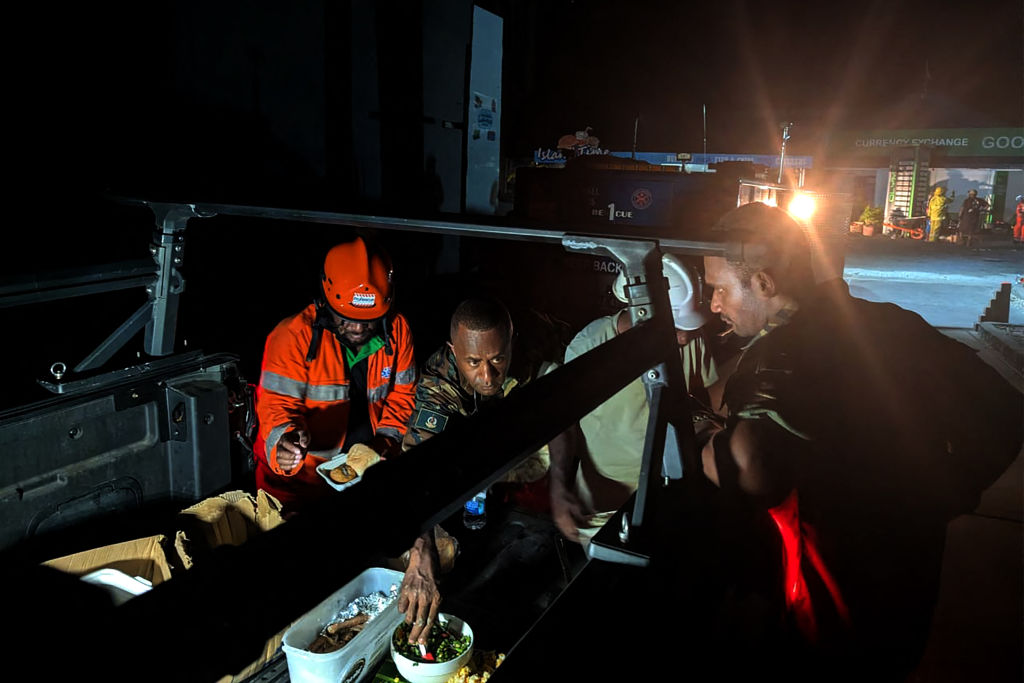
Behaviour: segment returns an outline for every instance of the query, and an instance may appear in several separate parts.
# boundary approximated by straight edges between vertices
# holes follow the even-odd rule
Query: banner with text
[[[988,156],[1024,158],[1024,128],[962,128],[958,129],[924,129],[857,131],[839,133],[834,136],[829,146],[830,156],[845,156],[849,155],[872,156],[887,154],[894,148],[912,146],[929,146],[943,151],[950,156]]]

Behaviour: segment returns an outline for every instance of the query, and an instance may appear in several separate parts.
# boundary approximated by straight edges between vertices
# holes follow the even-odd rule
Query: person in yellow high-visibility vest
[[[928,214],[930,226],[928,237],[928,242],[933,242],[937,241],[939,230],[944,227],[948,220],[947,211],[947,207],[950,202],[949,198],[945,196],[945,189],[940,186],[935,188],[934,192],[929,201],[928,210]]]

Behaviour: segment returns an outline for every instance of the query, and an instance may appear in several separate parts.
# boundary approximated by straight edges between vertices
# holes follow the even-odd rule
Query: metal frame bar
[[[74,372],[81,372],[98,368],[108,361],[112,356],[151,321],[153,307],[151,302],[147,302],[138,309],[94,350],[74,368]]]
[[[149,261],[139,260],[65,271],[41,274],[12,281],[0,286],[0,308],[6,308],[133,288],[150,284],[158,270],[157,266]]]
[[[148,206],[156,212],[176,209],[186,217],[213,217],[218,215],[283,220],[355,227],[462,236],[469,236],[559,244],[568,236],[581,233],[575,230],[555,230],[534,228],[505,222],[485,223],[412,219],[346,213],[283,208],[216,204],[162,204],[136,198],[115,197],[111,198],[122,203]],[[663,251],[699,255],[725,255],[727,248],[724,243],[709,241],[656,238]],[[585,237],[583,241],[618,239],[630,242],[653,239],[640,234],[603,234]]]

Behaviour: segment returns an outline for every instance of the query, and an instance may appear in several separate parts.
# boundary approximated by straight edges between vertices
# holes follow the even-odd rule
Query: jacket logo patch
[[[351,303],[353,307],[373,307],[376,303],[376,295],[372,293],[367,294],[365,293],[354,293]]]
[[[381,378],[386,380],[390,378],[392,373],[392,370],[390,366],[385,366],[381,372]]]
[[[414,424],[414,428],[419,428],[436,433],[443,431],[448,420],[447,416],[441,414],[431,410],[423,408],[418,412],[416,420]]]

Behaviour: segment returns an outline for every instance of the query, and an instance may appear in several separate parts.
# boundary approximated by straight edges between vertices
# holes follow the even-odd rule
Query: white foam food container
[[[332,480],[329,475],[330,471],[344,464],[347,460],[347,453],[341,453],[318,465],[315,469],[325,481],[334,489],[340,491],[352,486],[361,481],[361,475],[356,477],[347,483],[340,484]]]
[[[334,621],[340,611],[356,599],[379,591],[390,596],[392,586],[400,586],[403,576],[401,572],[383,568],[369,568],[296,621],[283,635],[282,648],[286,655],[289,676],[291,683],[358,683],[367,679],[376,665],[389,650],[391,634],[404,617],[397,609],[397,598],[379,614],[368,622],[363,630],[340,649],[327,653],[314,653],[307,650],[326,625]]]
[[[150,590],[153,586],[149,581],[140,577],[134,577],[114,568],[102,568],[80,577],[82,581],[101,586],[110,593],[115,605],[119,605],[134,597]]]

